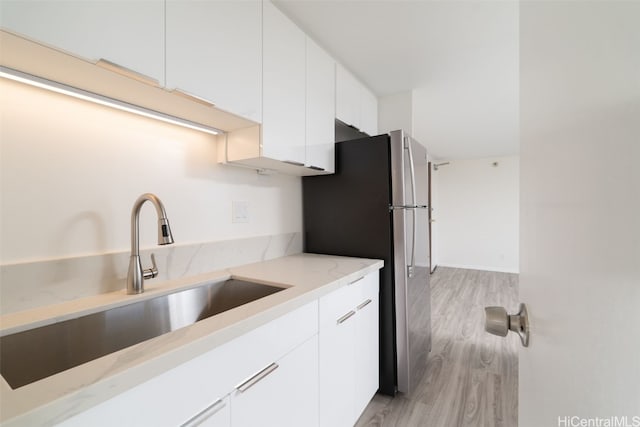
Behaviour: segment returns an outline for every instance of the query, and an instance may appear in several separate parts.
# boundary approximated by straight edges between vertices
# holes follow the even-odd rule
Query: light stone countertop
[[[16,389],[12,390],[4,379],[0,377],[0,423],[3,427],[53,425],[165,372],[237,337],[382,267],[384,261],[368,259],[309,254],[299,254],[160,283],[147,282],[145,293],[138,295],[126,295],[125,290],[80,299],[64,303],[11,314],[0,317],[0,336],[89,314],[111,308],[197,286],[223,280],[231,277],[271,284],[287,289],[200,321],[190,326],[165,334]]]

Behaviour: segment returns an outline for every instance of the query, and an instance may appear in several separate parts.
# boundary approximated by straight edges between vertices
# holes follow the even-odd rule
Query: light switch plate
[[[232,223],[249,223],[249,209],[248,202],[244,201],[232,201]]]

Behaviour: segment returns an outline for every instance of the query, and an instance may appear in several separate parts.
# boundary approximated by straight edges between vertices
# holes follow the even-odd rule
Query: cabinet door
[[[104,59],[157,80],[160,86],[164,85],[164,0],[80,1],[75,0],[41,1],[3,0],[0,4],[0,24],[4,28],[29,38],[63,50],[94,62],[100,59]]]
[[[216,348],[210,354],[199,357],[200,361],[186,363],[168,371],[70,418],[54,425],[61,427],[84,427],[143,426],[166,427],[185,426],[212,426],[221,427],[229,425],[227,421],[230,411],[228,398],[223,397],[229,392],[231,387],[222,393],[217,393],[215,379],[221,375],[216,375],[215,368],[218,364],[220,353]],[[208,371],[202,367],[213,366],[215,369]],[[203,387],[197,381],[210,383]],[[218,396],[223,396],[219,404]]]
[[[303,343],[316,339],[318,330],[318,301],[313,301],[190,360],[146,381],[62,422],[59,426],[70,427],[87,427],[140,426],[169,427],[179,426],[203,413],[202,422],[211,414],[216,423],[221,420],[228,409],[222,408],[219,415],[216,411],[221,408],[217,401],[230,393],[236,385],[271,361],[285,358]],[[309,388],[303,394],[313,401],[311,406],[300,404],[301,411],[307,411],[317,419],[317,342],[315,349],[303,354],[310,370],[302,372],[300,365],[295,375],[301,378],[299,386]],[[270,405],[280,395],[275,393],[267,401]],[[292,384],[287,384],[282,390],[289,390]],[[286,372],[292,364],[286,364]]]
[[[356,378],[355,403],[356,416],[360,416],[378,389],[379,385],[379,295],[378,271],[365,277],[359,285],[360,289],[360,297],[357,307],[355,341],[355,374]]]
[[[219,108],[258,122],[261,122],[262,12],[262,5],[260,1],[251,0],[241,1],[219,0],[215,1],[175,0],[168,0],[166,7],[166,59],[167,87],[171,89],[179,89],[209,101]]]
[[[265,0],[263,4],[263,117],[262,140],[262,155],[269,158],[303,165],[305,161],[305,54],[306,35],[269,1]]]
[[[324,297],[319,300],[320,320],[320,350],[319,354],[320,390],[320,426],[325,427],[352,426],[357,418],[355,411],[355,363],[356,313],[354,303],[357,299],[358,291],[356,286],[351,285],[342,288]]]
[[[347,124],[355,127],[361,129],[360,116],[360,92],[361,94],[360,84],[354,76],[340,64],[336,64],[336,118]]]
[[[334,172],[335,112],[335,61],[311,39],[307,37],[306,55],[306,167],[319,168],[329,172]]]
[[[376,96],[363,85],[361,85],[361,127],[360,129],[371,136],[378,135],[378,104]]]
[[[273,364],[258,372],[238,386],[232,397],[232,427],[248,427],[263,426],[294,427],[307,426],[312,427],[318,425],[318,335],[314,336]]]

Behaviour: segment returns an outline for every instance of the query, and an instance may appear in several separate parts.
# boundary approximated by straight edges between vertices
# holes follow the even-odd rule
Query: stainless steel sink
[[[81,317],[9,335],[0,337],[0,372],[11,387],[15,389],[138,343],[192,324],[198,321],[283,290],[277,287],[234,279],[230,279],[166,295]]]

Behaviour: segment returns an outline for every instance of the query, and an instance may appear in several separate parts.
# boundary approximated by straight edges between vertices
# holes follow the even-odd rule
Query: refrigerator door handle
[[[407,149],[408,153],[411,186],[412,198],[412,202],[416,207],[416,192],[415,175],[413,155],[410,137],[405,137],[404,140],[405,149]],[[413,208],[412,211],[412,219],[413,233],[412,242],[410,263],[407,267],[407,273],[409,278],[414,277],[415,256],[417,233],[417,214]]]

